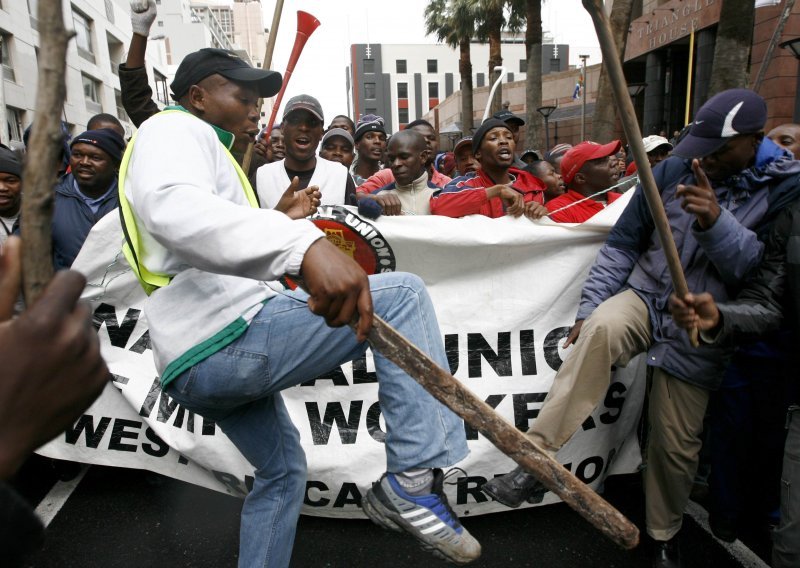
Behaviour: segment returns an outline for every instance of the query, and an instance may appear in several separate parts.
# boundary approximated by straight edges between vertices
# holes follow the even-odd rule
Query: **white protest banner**
[[[383,217],[374,222],[361,218],[351,209],[324,209],[320,215],[322,228],[346,251],[354,252],[353,237],[359,234],[372,246],[374,269],[415,272],[425,280],[435,305],[453,375],[519,428],[526,431],[535,419],[565,352],[559,347],[574,320],[583,280],[608,232],[629,199],[630,192],[585,224],[575,226],[508,218]],[[74,267],[87,275],[89,284],[84,295],[91,304],[104,355],[115,378],[99,400],[61,436],[38,451],[46,456],[88,463],[145,469],[237,496],[244,496],[252,479],[252,468],[214,424],[181,408],[160,390],[142,309],[146,298],[120,252],[122,237],[117,213],[103,218],[92,231]],[[299,431],[309,464],[304,513],[325,516],[360,517],[360,497],[384,471],[383,427],[374,370],[369,355],[282,393]],[[643,365],[640,359],[615,374],[606,397],[557,458],[579,477],[597,489],[608,474],[635,471],[640,461],[636,432],[644,394]],[[471,455],[458,465],[445,488],[457,512],[468,515],[506,510],[479,492],[482,482],[516,465],[471,428],[466,427]],[[557,500],[549,492],[544,503]]]

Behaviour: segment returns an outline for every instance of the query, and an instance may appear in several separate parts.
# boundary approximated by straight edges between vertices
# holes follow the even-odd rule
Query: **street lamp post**
[[[550,148],[549,123],[549,117],[557,108],[557,106],[551,106],[543,106],[536,109],[543,117],[545,122],[546,137],[545,142],[545,146],[543,150],[545,152]]]
[[[582,142],[586,139],[585,134],[585,127],[586,105],[588,79],[586,73],[586,62],[590,55],[579,55],[579,57],[582,61],[582,67],[583,89],[582,97],[581,120],[581,134],[580,138]]]
[[[800,36],[783,42],[779,44],[779,47],[790,50],[795,57],[800,61]],[[798,72],[795,100],[794,119],[795,122],[800,121],[800,72]]]

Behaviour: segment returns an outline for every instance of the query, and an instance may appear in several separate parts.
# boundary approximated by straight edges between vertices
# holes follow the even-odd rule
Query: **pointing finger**
[[[694,159],[692,162],[692,169],[695,175],[698,185],[704,189],[711,190],[711,185],[709,180],[705,172],[702,168],[698,159]]]

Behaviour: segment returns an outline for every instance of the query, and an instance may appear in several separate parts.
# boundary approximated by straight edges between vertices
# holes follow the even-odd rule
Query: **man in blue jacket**
[[[576,344],[559,371],[529,435],[543,448],[554,455],[571,437],[604,396],[609,385],[611,366],[625,366],[633,356],[646,351],[653,374],[649,403],[650,432],[645,477],[647,532],[655,541],[654,566],[680,566],[677,538],[698,462],[702,424],[710,391],[718,387],[730,353],[725,347],[696,350],[670,317],[668,301],[672,286],[665,259],[641,187],[636,193],[601,249],[584,286],[576,322],[564,346]],[[734,89],[714,95],[698,112],[689,134],[674,150],[673,156],[655,166],[654,173],[690,290],[708,290],[721,300],[735,294],[742,281],[759,262],[764,248],[759,237],[781,209],[800,193],[800,164],[763,135],[767,108],[762,98],[750,90]],[[483,490],[504,504],[515,506],[539,493],[535,479],[518,469],[485,484]]]
[[[56,187],[52,226],[53,236],[53,262],[56,270],[70,268],[94,224],[119,205],[117,186],[117,174],[126,143],[116,131],[104,128],[85,132],[71,140],[70,173],[63,176]]]

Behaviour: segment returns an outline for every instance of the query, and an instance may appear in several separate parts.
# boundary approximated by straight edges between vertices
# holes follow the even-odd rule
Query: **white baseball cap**
[[[661,146],[664,145],[668,146],[671,151],[673,149],[673,145],[664,137],[657,135],[652,135],[646,137],[642,140],[646,153],[649,153]]]

